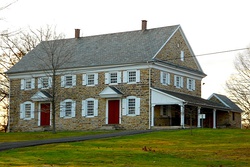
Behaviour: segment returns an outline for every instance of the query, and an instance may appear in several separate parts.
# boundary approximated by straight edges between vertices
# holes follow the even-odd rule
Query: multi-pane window
[[[76,75],[64,75],[66,76],[61,76],[61,87],[71,87],[76,85]]]
[[[98,115],[98,100],[93,98],[89,98],[87,99],[82,101],[82,116],[87,117],[93,117]]]
[[[26,79],[21,79],[21,90],[30,90],[35,88],[35,78],[30,78]]]
[[[39,78],[38,81],[38,88],[45,89],[50,88],[51,87],[52,79],[51,77],[41,77],[43,78]]]
[[[110,73],[110,83],[117,83],[117,73]]]
[[[128,114],[132,114],[131,115],[135,114],[135,99],[128,99]]]
[[[61,102],[60,103],[60,117],[70,118],[75,117],[75,101],[74,101],[70,99],[67,99]]]
[[[88,101],[87,102],[87,116],[94,116],[94,101],[92,100]]]
[[[94,83],[95,80],[95,78],[94,74],[90,74],[88,75],[87,76],[87,85],[94,85],[95,81]]]
[[[128,82],[136,82],[136,71],[129,71],[128,74]]]
[[[160,79],[162,84],[165,85],[170,85],[170,74],[166,72],[161,71],[161,74]]]
[[[123,71],[123,83],[132,83],[132,84],[140,82],[140,70],[129,70],[127,71]]]
[[[140,98],[138,98],[134,96],[130,96],[122,100],[122,114],[124,115],[133,116],[140,115]]]
[[[25,89],[31,89],[31,79],[26,79],[25,82]]]
[[[93,73],[89,74],[83,74],[82,77],[82,84],[84,85],[93,86],[98,84],[98,73]]]
[[[67,117],[71,117],[72,109],[72,102],[65,102],[65,116]]]
[[[72,86],[72,82],[73,80],[72,76],[65,76],[65,86]]]
[[[187,89],[191,91],[195,90],[195,80],[193,79],[187,78]]]
[[[20,118],[23,119],[28,119],[28,120],[32,118],[34,118],[34,103],[33,103],[29,101],[25,102],[20,104]]]
[[[183,86],[183,77],[175,75],[174,79],[174,83],[175,87],[180,88],[184,87]]]
[[[30,118],[31,116],[31,104],[24,104],[25,116],[25,118]]]
[[[116,84],[121,83],[121,72],[112,72],[108,73],[105,73],[105,84]]]

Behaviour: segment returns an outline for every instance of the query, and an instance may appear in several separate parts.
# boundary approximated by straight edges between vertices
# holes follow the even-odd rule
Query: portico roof
[[[188,105],[201,107],[214,109],[227,111],[231,109],[219,103],[214,102],[197,96],[187,95],[187,94],[170,91],[157,88],[151,88],[152,92],[152,103],[156,105],[161,105],[166,104],[164,105],[170,104],[168,105],[175,104],[179,104],[179,105],[183,104]],[[160,102],[159,99],[157,96],[161,95],[160,100],[161,98]]]

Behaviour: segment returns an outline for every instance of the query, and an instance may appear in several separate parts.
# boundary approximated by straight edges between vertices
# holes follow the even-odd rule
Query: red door
[[[119,107],[120,109],[119,104],[119,100],[109,100],[108,103],[108,124],[119,124]]]
[[[50,103],[44,103],[42,104],[41,105],[41,126],[50,126]]]

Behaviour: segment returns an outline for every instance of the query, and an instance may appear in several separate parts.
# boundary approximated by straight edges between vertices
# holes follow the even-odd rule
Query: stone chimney
[[[75,29],[75,38],[79,38],[80,36],[80,29]]]
[[[142,31],[146,30],[147,28],[147,20],[142,20]]]

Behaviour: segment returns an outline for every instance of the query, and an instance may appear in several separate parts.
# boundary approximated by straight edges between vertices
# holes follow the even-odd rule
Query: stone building
[[[188,42],[180,25],[169,26],[151,29],[147,29],[147,22],[142,20],[142,30],[92,36],[80,37],[80,29],[75,29],[75,38],[41,42],[36,48],[31,51],[7,72],[10,79],[10,104],[9,131],[37,131],[50,130],[52,125],[52,105],[51,100],[55,99],[55,122],[57,130],[88,130],[114,128],[119,129],[149,129],[160,126],[170,127],[175,126],[182,128],[190,126],[203,127],[218,127],[220,123],[232,125],[236,127],[240,127],[238,120],[228,120],[231,113],[240,118],[240,111],[233,111],[231,107],[215,101],[206,100],[201,98],[201,82],[205,75]]]

